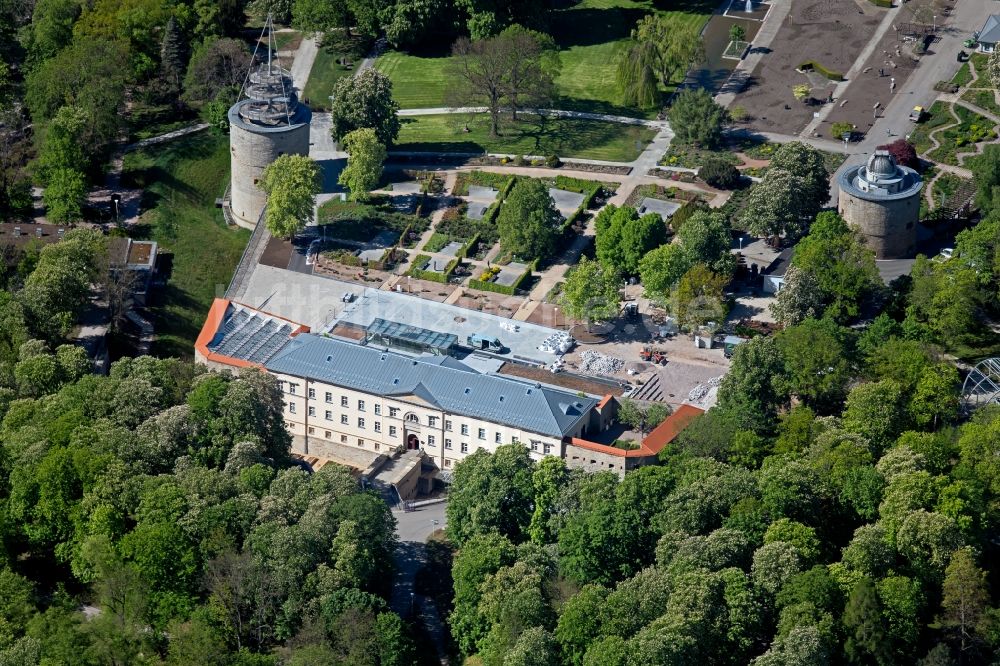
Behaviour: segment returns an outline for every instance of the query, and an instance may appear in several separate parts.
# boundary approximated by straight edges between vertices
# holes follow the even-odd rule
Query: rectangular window
[[[358,427],[362,429],[365,428],[365,422],[364,418],[358,418],[357,425],[358,423]]]
[[[467,453],[468,451],[468,444],[462,441],[460,449],[462,453]]]
[[[389,429],[389,435],[393,437],[397,435],[397,430],[396,426],[390,426]]]
[[[449,450],[452,449],[452,440],[446,438],[444,441],[444,448]]]
[[[309,406],[308,409],[308,415],[312,417],[316,417],[316,410],[314,406]]]
[[[379,421],[375,421],[374,424],[374,431],[377,432],[381,432],[381,424]]]
[[[483,440],[487,439],[486,438],[486,432],[485,428],[479,428],[478,431],[478,439]]]
[[[315,431],[314,427],[309,427],[308,430],[308,434],[312,435],[313,433],[314,435]]]
[[[379,404],[375,404],[374,407],[374,413],[377,415],[381,415],[381,405]]]
[[[345,424],[345,425],[349,423],[348,417],[346,414],[342,414],[341,417],[341,424]]]
[[[502,442],[502,436],[500,432],[496,432],[495,435],[495,443],[499,443],[498,444]]]
[[[314,388],[309,388],[308,391],[308,398],[311,399],[315,399],[316,395],[316,392]]]
[[[436,427],[437,423],[437,417],[435,416],[428,416],[428,425],[431,427]]]
[[[347,435],[341,435],[340,437],[341,443],[347,443],[348,439]]]
[[[462,435],[468,435],[469,433],[469,428],[467,424],[461,424],[460,431]]]
[[[377,451],[380,449],[380,443],[378,442],[374,442],[374,450]]]
[[[544,443],[544,454],[548,455],[551,454],[551,450],[552,448],[551,444],[546,443],[545,445]]]
[[[325,431],[324,436],[328,440],[332,438],[332,434],[331,431]]]
[[[446,468],[450,468],[452,465],[452,460],[450,459],[446,459],[445,462],[445,466]]]
[[[333,396],[331,392],[326,392],[325,395],[325,402],[328,403],[332,403],[333,401]]]
[[[530,446],[532,451],[538,451],[540,442],[536,440],[532,440]]]
[[[289,413],[294,414],[296,413],[296,407],[295,403],[289,403],[288,406]]]
[[[333,415],[332,411],[326,409],[325,414],[325,420],[333,420]]]
[[[346,396],[342,396],[341,399],[341,406],[344,407],[348,407],[349,405],[348,399]]]
[[[518,444],[519,442],[519,438],[516,436],[512,436],[511,440],[512,444]]]
[[[296,395],[297,388],[297,384],[291,383],[289,383],[289,393],[294,395],[295,393]]]
[[[364,439],[359,438],[357,441],[357,445],[360,447],[363,447],[364,445]]]
[[[365,411],[365,402],[362,400],[358,400],[358,411]]]
[[[427,435],[426,441],[428,446],[435,446],[435,436],[433,435]]]
[[[447,418],[444,422],[444,430],[449,432],[452,431],[452,421],[448,419]]]
[[[397,417],[399,409],[395,407],[390,407],[389,410],[389,416],[392,417]]]

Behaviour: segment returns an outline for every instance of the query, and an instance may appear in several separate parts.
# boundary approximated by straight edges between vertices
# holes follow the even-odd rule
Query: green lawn
[[[402,124],[399,136],[394,148],[401,151],[419,151],[473,153],[488,152],[546,156],[552,154],[565,158],[583,158],[626,162],[634,160],[655,135],[655,131],[647,127],[581,119],[552,118],[544,119],[534,116],[525,116],[514,126],[508,121],[502,129],[502,135],[494,138],[489,136],[489,124],[487,115],[447,114],[401,118]],[[469,132],[463,131],[468,120]]]
[[[339,63],[338,59],[342,57],[341,53],[327,46],[320,45],[306,84],[302,96],[313,111],[329,111],[329,99],[335,83],[342,78],[353,75],[358,61],[351,61],[350,65],[346,67]]]
[[[614,83],[615,58],[638,20],[643,16],[654,11],[664,14],[678,16],[682,22],[702,27],[708,20],[716,5],[706,0],[679,0],[670,11],[659,10],[651,0],[583,0],[572,7],[552,12],[551,31],[561,51],[561,69],[556,81],[558,99],[552,103],[556,108],[646,117],[656,114],[656,110],[641,110],[619,106]],[[389,52],[379,58],[375,66],[392,79],[395,97],[401,108],[430,108],[448,105],[446,91],[448,83],[445,73],[449,59],[444,53],[428,56]]]
[[[228,228],[214,202],[225,190],[229,174],[229,138],[208,133],[202,133],[126,155],[122,182],[128,186],[144,188],[144,212],[133,236],[156,240],[164,251],[173,253],[172,273],[165,289],[155,296],[152,309],[158,339],[152,351],[159,356],[192,357],[193,345],[213,298],[225,290],[249,237],[248,230]]]

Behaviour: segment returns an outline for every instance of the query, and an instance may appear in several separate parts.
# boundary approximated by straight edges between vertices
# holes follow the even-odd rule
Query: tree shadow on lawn
[[[565,49],[576,46],[593,46],[627,38],[638,21],[651,11],[637,8],[622,8],[598,9],[584,8],[552,13],[550,21],[552,36],[560,48]]]
[[[163,358],[170,357],[190,357],[193,353],[193,344],[200,330],[201,323],[200,319],[207,313],[207,306],[173,284],[168,283],[158,294],[154,303],[150,309],[153,316],[154,329],[157,336],[152,348],[153,355]]]

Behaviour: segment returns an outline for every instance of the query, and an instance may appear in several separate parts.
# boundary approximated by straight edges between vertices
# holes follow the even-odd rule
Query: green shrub
[[[843,81],[844,79],[843,74],[828,69],[822,65],[814,61],[806,61],[799,66],[798,69],[804,71],[814,70],[829,80],[838,81]]]
[[[853,124],[846,122],[836,122],[831,125],[830,134],[836,140],[842,140],[844,134],[853,132]]]
[[[732,164],[725,160],[717,158],[713,156],[705,161],[698,172],[698,177],[710,186],[722,189],[732,189],[739,185],[741,179],[739,171]]]
[[[878,7],[886,8],[890,8],[893,6],[891,0],[868,0],[873,4]]]
[[[550,168],[558,168],[561,164],[561,160],[557,155],[553,154],[546,157],[545,162],[546,166]]]

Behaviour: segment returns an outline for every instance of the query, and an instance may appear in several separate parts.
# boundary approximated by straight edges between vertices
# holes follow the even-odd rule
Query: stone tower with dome
[[[887,150],[878,150],[868,158],[867,165],[851,167],[842,172],[838,180],[839,190],[838,211],[848,224],[860,229],[870,247],[875,251],[877,259],[911,258],[915,255],[922,183],[920,176],[913,169],[899,165]]]
[[[235,221],[239,226],[254,229],[266,204],[266,194],[258,187],[264,169],[282,154],[308,155],[311,114],[309,108],[299,102],[289,73],[274,60],[273,24],[269,15],[264,28],[268,43],[267,59],[256,66],[252,64],[239,99],[229,110],[231,161],[231,192],[229,207]],[[256,52],[252,62],[256,62]]]

